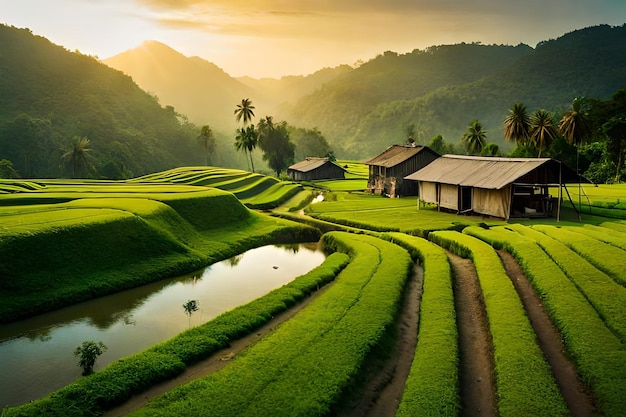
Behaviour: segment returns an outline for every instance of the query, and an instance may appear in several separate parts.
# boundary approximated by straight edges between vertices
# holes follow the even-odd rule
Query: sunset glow
[[[534,47],[537,42],[556,37],[573,30],[599,24],[622,25],[626,20],[626,3],[622,0],[530,0],[523,2],[511,0],[440,1],[430,0],[349,0],[340,2],[313,0],[290,2],[279,0],[259,0],[242,3],[223,0],[54,0],[0,0],[0,22],[17,27],[28,27],[35,33],[67,48],[104,59],[137,46],[146,40],[158,40],[188,56],[197,55],[219,66],[232,76],[274,77],[312,73],[320,68],[368,60],[387,50],[403,53],[433,45],[467,42],[510,44],[525,43]]]

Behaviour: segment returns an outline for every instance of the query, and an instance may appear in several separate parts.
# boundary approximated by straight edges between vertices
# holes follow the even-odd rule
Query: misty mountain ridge
[[[187,58],[170,49],[159,61],[160,48],[152,48],[152,66],[160,65],[160,71],[146,69],[145,60],[131,57],[140,51],[128,51],[103,62],[129,74],[143,88],[157,95],[163,104],[172,105],[196,123],[214,126],[228,134],[236,127],[232,111],[242,98],[251,98],[257,117],[272,116],[296,126],[319,129],[339,154],[356,158],[365,158],[381,151],[391,144],[404,142],[411,131],[419,143],[427,143],[434,135],[441,134],[447,142],[456,143],[472,119],[479,119],[487,129],[489,141],[508,147],[503,138],[502,122],[509,108],[516,102],[523,102],[532,111],[541,108],[559,112],[570,105],[573,98],[579,96],[607,98],[617,89],[626,85],[626,38],[624,26],[599,25],[574,31],[557,38],[540,42],[533,48],[527,45],[483,45],[479,43],[463,43],[452,45],[439,45],[403,54],[387,51],[355,68],[346,65],[333,68],[325,68],[308,76],[285,76],[278,79],[241,77],[233,78],[217,67],[200,58]],[[122,66],[118,57],[125,55],[135,63]],[[173,52],[178,54],[176,60],[168,58]]]

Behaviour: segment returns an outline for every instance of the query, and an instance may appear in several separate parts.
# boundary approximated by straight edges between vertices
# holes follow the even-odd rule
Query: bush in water
[[[79,356],[79,366],[83,368],[83,375],[85,376],[91,374],[93,371],[93,367],[98,356],[99,356],[107,350],[107,346],[100,342],[97,343],[93,341],[83,341],[82,345],[76,348],[74,352],[74,356]]]

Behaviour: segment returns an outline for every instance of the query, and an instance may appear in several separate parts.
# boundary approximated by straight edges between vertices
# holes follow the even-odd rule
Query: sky
[[[68,49],[104,59],[138,46],[148,40],[160,41],[187,56],[199,56],[217,65],[232,76],[270,77],[277,78],[287,75],[307,75],[323,68],[369,60],[386,51],[405,53],[435,45],[478,42],[485,44],[526,44],[533,47],[540,41],[555,38],[577,29],[600,24],[619,25],[626,23],[626,0],[246,0],[0,0],[0,23],[30,30]]]

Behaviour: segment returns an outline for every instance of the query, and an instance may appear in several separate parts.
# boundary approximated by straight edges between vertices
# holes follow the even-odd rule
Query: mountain
[[[0,131],[0,159],[9,160],[22,177],[57,177],[63,174],[60,167],[63,154],[71,149],[77,137],[90,139],[90,153],[95,177],[121,178],[202,162],[200,148],[195,139],[198,133],[193,126],[181,124],[172,108],[162,107],[155,98],[142,90],[126,75],[103,64],[92,57],[68,51],[42,37],[33,35],[29,30],[0,25]]]
[[[442,88],[470,83],[511,65],[532,52],[532,48],[525,45],[511,46],[488,46],[476,44],[451,45],[433,46],[423,51],[418,50],[402,55],[389,51],[362,65],[350,73],[326,84],[318,91],[300,100],[285,117],[296,125],[316,125],[334,144],[339,143],[350,148],[352,141],[362,142],[362,137],[369,134],[360,130],[360,126],[379,106],[399,100],[409,100],[426,95]],[[423,129],[419,119],[403,121],[399,127],[401,132],[411,124],[416,125],[418,129]],[[387,139],[397,142],[406,140],[406,135],[403,133]],[[352,151],[353,155],[362,157],[367,155]]]
[[[230,76],[214,64],[198,57],[187,57],[164,44],[154,41],[146,41],[140,46],[103,60],[106,65],[130,75],[141,88],[157,96],[161,104],[173,106],[178,112],[187,116],[194,123],[200,125],[208,124],[214,129],[231,133],[236,127],[233,112],[235,107],[243,98],[254,97],[258,95],[254,89]]]
[[[558,38],[539,43],[534,49],[523,45],[514,47],[465,44],[430,48],[404,55],[388,52],[361,66],[348,75],[327,84],[319,91],[299,101],[285,118],[298,125],[316,125],[325,135],[332,147],[343,147],[343,155],[358,158],[377,154],[391,144],[405,142],[409,126],[414,128],[417,143],[426,143],[438,133],[448,142],[457,143],[471,121],[476,118],[486,127],[488,140],[506,147],[503,137],[503,121],[507,111],[516,101],[526,104],[530,112],[541,108],[560,113],[571,105],[572,99],[579,96],[607,99],[618,89],[626,86],[626,25],[615,27],[601,25],[575,31]]]
[[[322,87],[323,85],[351,72],[354,69],[348,65],[343,65],[333,68],[324,68],[306,76],[284,76],[279,79],[269,78],[256,79],[249,77],[239,77],[238,80],[252,88],[261,96],[262,105],[267,108],[270,114],[275,110],[291,106],[303,97],[311,94]]]
[[[272,115],[277,107],[283,107],[295,102],[303,96],[312,93],[322,85],[353,69],[346,65],[334,68],[324,68],[308,76],[286,76],[279,79],[266,78],[258,79],[247,77],[234,78],[212,63],[197,57],[187,57],[164,44],[154,41],[146,41],[139,47],[103,60],[104,63],[131,76],[139,86],[157,96],[162,104],[171,105],[179,112],[188,116],[191,121],[200,125],[208,124],[214,129],[230,134],[237,126],[233,114],[235,107],[243,98],[250,98],[256,108],[257,117]]]

